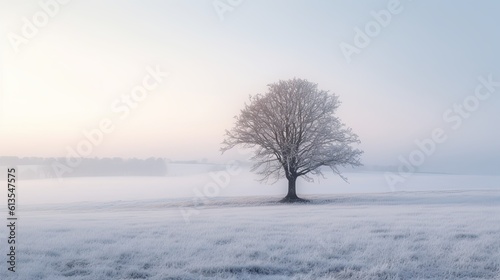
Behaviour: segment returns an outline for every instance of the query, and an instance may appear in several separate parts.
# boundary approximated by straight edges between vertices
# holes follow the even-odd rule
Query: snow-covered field
[[[101,202],[138,200],[163,198],[167,199],[191,197],[230,197],[253,196],[285,195],[287,190],[287,183],[285,179],[270,185],[257,181],[258,177],[250,171],[248,166],[240,166],[237,172],[229,172],[220,166],[207,164],[169,164],[167,177],[99,177],[65,178],[61,180],[55,178],[32,180],[27,180],[20,176],[18,184],[18,204],[25,205],[54,203],[93,202]],[[297,182],[297,190],[299,194],[312,195],[320,194],[379,193],[409,191],[435,191],[458,190],[500,190],[500,176],[476,175],[454,175],[417,173],[412,175],[402,184],[392,187],[387,183],[384,172],[372,172],[344,173],[349,178],[349,183],[344,182],[341,178],[325,170],[325,177],[310,183],[300,178]],[[5,205],[7,192],[0,192],[0,206]]]
[[[120,202],[96,202],[25,206],[19,214],[18,251],[18,266],[15,279],[439,279],[500,279],[500,191],[449,191],[445,192],[418,192],[374,194],[344,194],[324,196],[307,196],[314,201],[306,205],[285,205],[274,202],[280,197],[217,198],[199,207],[199,213],[190,217],[188,224],[178,209],[192,207],[192,201],[183,199],[166,199]],[[11,279],[5,268],[0,271],[0,279]],[[7,244],[3,228],[0,243]]]
[[[500,279],[500,176],[471,176],[415,174],[394,193],[387,185],[383,173],[347,173],[351,183],[346,184],[338,178],[332,177],[313,184],[299,183],[299,195],[311,199],[311,203],[303,205],[284,205],[276,202],[286,193],[284,181],[271,186],[258,183],[248,171],[233,175],[213,173],[196,166],[196,170],[183,167],[166,177],[118,177],[29,180],[20,180],[18,187],[17,270],[15,274],[7,271],[7,226],[0,227],[1,260],[0,279],[282,279]],[[218,184],[218,191],[204,195],[205,186]],[[6,221],[7,211],[0,211],[0,218]],[[5,205],[6,198],[1,197],[1,204]]]

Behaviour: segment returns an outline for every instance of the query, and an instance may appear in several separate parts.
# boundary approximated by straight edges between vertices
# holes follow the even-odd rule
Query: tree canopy
[[[255,163],[252,170],[263,176],[261,180],[287,178],[289,182],[289,200],[298,199],[295,192],[295,179],[302,176],[307,180],[312,180],[311,175],[322,175],[321,166],[328,166],[334,172],[346,180],[339,170],[339,166],[359,166],[362,151],[350,145],[360,143],[358,136],[342,123],[335,113],[340,104],[337,95],[318,89],[317,84],[301,79],[293,78],[268,85],[268,93],[251,96],[237,117],[234,127],[230,130],[226,130],[226,136],[223,143],[222,152],[226,151],[238,145],[255,150],[252,159]]]

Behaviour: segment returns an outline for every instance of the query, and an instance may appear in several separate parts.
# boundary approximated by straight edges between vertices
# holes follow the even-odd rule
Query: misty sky
[[[0,0],[1,39],[0,100],[0,155],[29,156],[66,156],[68,147],[74,149],[85,138],[84,133],[103,126],[110,132],[103,134],[103,141],[91,149],[90,157],[164,157],[183,160],[204,158],[220,162],[236,156],[235,152],[221,156],[219,150],[225,129],[229,129],[249,94],[264,93],[267,84],[294,77],[305,78],[339,95],[342,103],[338,113],[342,120],[360,136],[364,164],[399,165],[399,155],[407,158],[417,147],[414,140],[429,138],[435,129],[443,129],[447,140],[437,144],[434,152],[426,158],[423,169],[455,172],[496,171],[500,163],[500,87],[496,86],[488,97],[487,85],[479,89],[483,100],[473,98],[481,76],[500,82],[500,1],[400,1],[399,5],[390,1],[289,1],[247,0],[229,10],[216,12],[213,0],[197,1],[100,1],[74,0],[64,5],[48,0],[24,1]],[[388,11],[388,4],[396,12],[375,30],[367,43],[346,58],[340,45],[356,47],[357,28],[364,31],[382,10]],[[145,83],[151,89],[141,93],[142,101],[126,100]],[[458,113],[453,104],[462,104],[466,99],[474,110]],[[47,8],[53,14],[44,22],[44,9],[39,3],[57,3]],[[39,22],[36,32],[25,25],[34,23],[33,15]]]

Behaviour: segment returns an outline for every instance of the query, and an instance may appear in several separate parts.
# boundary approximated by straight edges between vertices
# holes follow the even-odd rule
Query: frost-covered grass
[[[22,205],[92,201],[106,202],[120,200],[126,201],[165,198],[197,197],[199,193],[204,191],[204,186],[216,184],[221,186],[216,196],[221,197],[263,196],[284,195],[287,191],[287,180],[283,179],[271,185],[256,181],[259,177],[244,166],[237,175],[225,177],[226,171],[212,171],[215,167],[210,165],[192,164],[172,164],[170,168],[174,174],[163,177],[86,177],[66,178],[59,180],[55,178],[31,180],[21,179],[18,183],[18,202]],[[404,183],[392,188],[387,183],[384,172],[368,172],[344,173],[349,180],[349,184],[330,171],[325,171],[325,178],[316,178],[315,182],[307,182],[300,178],[297,182],[297,190],[300,195],[330,195],[342,193],[385,193],[393,191],[410,191],[481,190],[500,190],[500,176],[414,173]],[[6,205],[7,197],[7,192],[0,191],[0,207]],[[227,180],[227,185],[222,186],[219,181],[213,179],[214,173],[222,181]]]
[[[212,200],[186,223],[179,211],[179,206],[190,207],[191,200],[158,200],[96,203],[98,202],[27,206],[19,213],[18,252],[18,270],[14,279],[432,279],[500,279],[500,191],[456,191],[448,192],[393,193],[388,194],[309,196],[314,202],[306,205],[287,205],[275,203],[280,197],[220,198]],[[0,279],[11,279],[6,271],[6,265],[4,261]],[[0,244],[6,244],[6,230],[2,229]]]

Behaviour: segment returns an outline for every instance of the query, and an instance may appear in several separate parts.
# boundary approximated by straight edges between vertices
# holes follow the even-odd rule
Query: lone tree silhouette
[[[221,149],[224,152],[238,145],[255,150],[252,159],[256,162],[252,169],[262,176],[262,182],[272,178],[276,181],[285,176],[288,180],[288,193],[282,202],[295,202],[306,201],[296,196],[296,179],[302,175],[307,181],[313,181],[311,175],[323,175],[320,166],[327,166],[343,179],[348,180],[340,173],[338,166],[360,166],[361,150],[352,148],[351,144],[360,143],[359,138],[334,115],[340,104],[336,95],[317,89],[317,85],[306,80],[296,78],[268,85],[268,92],[264,94],[258,94],[249,98],[249,102],[235,119],[235,125],[230,131],[226,130],[226,136]]]

